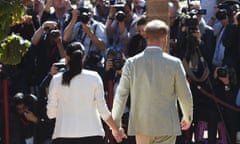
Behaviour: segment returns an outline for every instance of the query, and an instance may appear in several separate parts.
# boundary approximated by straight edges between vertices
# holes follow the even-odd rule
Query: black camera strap
[[[92,40],[90,40],[88,53],[89,54],[92,47]],[[94,28],[93,34],[95,35],[97,27],[97,23],[96,25],[95,23]]]

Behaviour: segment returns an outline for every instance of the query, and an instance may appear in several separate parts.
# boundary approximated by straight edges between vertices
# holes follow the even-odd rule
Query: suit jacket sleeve
[[[182,64],[181,61],[179,61],[177,67],[178,67],[177,70],[176,82],[175,84],[176,94],[178,97],[178,98],[182,112],[183,112],[183,116],[187,121],[191,122],[193,118],[193,107],[192,94],[190,89],[189,84],[186,78],[186,74]]]
[[[122,75],[118,86],[117,89],[114,100],[112,112],[113,119],[114,119],[118,127],[122,126],[121,125],[121,119],[124,109],[126,105],[127,100],[130,92],[130,83],[131,75],[130,64],[129,60],[127,60],[123,68]]]

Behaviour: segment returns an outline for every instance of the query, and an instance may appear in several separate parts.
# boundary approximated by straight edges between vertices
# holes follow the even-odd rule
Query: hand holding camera
[[[90,20],[91,16],[91,12],[89,8],[81,7],[80,7],[76,9],[71,9],[68,11],[72,18],[72,22],[75,24],[77,22],[82,22],[83,24],[87,24]]]
[[[112,5],[111,3],[111,6],[109,14],[109,19],[115,19],[119,22],[123,22],[126,16],[125,9],[125,4],[123,3],[116,3],[118,4],[113,3]]]
[[[59,63],[54,63],[51,68],[50,74],[53,75],[59,72],[65,71],[67,68],[66,64],[63,62],[57,62]]]
[[[223,82],[225,85],[230,83],[228,71],[227,67],[217,67],[214,72],[214,78],[216,78]]]
[[[108,58],[106,62],[105,69],[105,71],[108,71],[113,68],[112,59],[113,58]]]

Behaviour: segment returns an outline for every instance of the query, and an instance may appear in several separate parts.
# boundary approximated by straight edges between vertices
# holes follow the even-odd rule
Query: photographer
[[[226,103],[228,105],[232,106],[236,106],[235,101],[238,89],[235,82],[233,81],[236,81],[236,74],[237,73],[233,72],[232,68],[225,66],[221,66],[223,67],[216,67],[214,74],[215,81],[214,86],[216,96]],[[232,144],[236,142],[236,134],[238,130],[239,132],[239,124],[238,126],[239,118],[239,112],[238,112],[234,110],[230,108],[232,107],[226,106],[224,107],[220,105],[222,117],[222,121],[224,122],[224,126],[227,143]]]
[[[216,37],[216,45],[212,62],[214,67],[218,66],[222,66],[223,64],[224,54],[225,48],[223,44],[223,40],[222,42],[224,32],[226,28],[229,23],[229,19],[227,13],[228,13],[226,9],[219,9],[216,14],[216,17],[219,22],[220,23],[215,24],[214,27],[214,33]]]
[[[30,74],[29,78],[31,79],[31,86],[39,88],[38,87],[39,85],[43,79],[47,74],[52,64],[58,61],[65,56],[65,52],[61,36],[61,32],[59,28],[59,24],[55,21],[53,20],[49,20],[45,22],[44,22],[40,28],[35,32],[32,38],[32,45],[27,55],[26,62],[27,68]],[[37,92],[38,90],[32,92],[38,96]]]
[[[26,94],[19,92],[13,96],[11,103],[12,101],[13,111],[15,112],[14,127],[15,128],[13,132],[17,137],[14,138],[13,142],[14,144],[14,141],[18,142],[22,144],[50,144],[52,130],[50,126],[51,122],[46,116],[47,115],[42,115],[41,111],[43,107],[40,107],[40,103],[35,95],[30,94]]]
[[[106,51],[107,61],[106,59],[105,70],[104,84],[105,86],[105,98],[109,109],[112,110],[113,102],[115,93],[118,86],[119,82],[122,72],[122,67],[124,66],[125,60],[126,59],[123,53],[118,48],[117,50],[110,48],[109,47]],[[129,116],[130,106],[130,98],[129,98],[126,106],[124,112],[122,119],[122,126],[126,132],[127,134]],[[135,137],[133,136],[127,136],[129,137],[125,140],[123,140],[122,144],[135,144]],[[109,134],[107,134],[105,139],[108,140],[112,141],[113,140],[111,135]]]
[[[230,81],[230,87],[232,92],[231,97],[228,97],[228,102],[230,99],[230,104],[235,105],[235,101],[236,99],[237,93],[240,87],[240,41],[239,43],[240,35],[240,12],[237,12],[235,16],[234,17],[234,22],[226,27],[223,37],[223,44],[225,47],[224,57],[223,61],[225,65],[227,65],[230,70],[230,77],[233,77]],[[226,109],[226,113],[227,115],[226,117],[230,115],[234,117],[232,118],[231,116],[228,120],[228,127],[230,135],[231,138],[234,143],[236,139],[236,131],[240,131],[240,127],[238,123],[240,119],[240,117],[239,113],[235,112],[236,111]]]
[[[204,122],[208,123],[207,129],[208,131],[208,136],[207,143],[212,144],[216,144],[217,140],[216,138],[217,130],[217,124],[219,121],[219,117],[217,107],[214,101],[206,96],[197,89],[197,86],[200,86],[204,89],[211,93],[213,92],[212,87],[212,80],[213,68],[212,61],[215,45],[215,41],[214,32],[212,28],[206,24],[203,18],[204,13],[205,15],[205,10],[201,9],[200,1],[190,1],[188,10],[181,19],[182,23],[180,35],[177,42],[177,56],[181,58],[183,61],[184,66],[187,73],[193,95],[194,109],[194,121],[193,119],[195,134],[195,142],[202,142],[207,141],[202,137],[204,130],[202,123]]]
[[[226,29],[223,36],[223,45],[226,47],[224,55],[224,63],[230,67],[233,67],[238,75],[237,74],[237,78],[238,86],[240,86],[240,66],[239,67],[240,59],[240,40],[239,42],[240,34],[240,12],[237,12],[235,16],[234,17],[234,22],[231,24],[227,25]]]
[[[57,20],[59,23],[59,28],[61,31],[62,36],[65,33],[63,33],[65,28],[68,24],[70,20],[68,14],[67,16],[67,11],[72,8],[70,0],[46,0],[46,3],[44,8],[43,11],[41,18],[41,23],[43,23],[49,19],[57,19]],[[51,9],[53,8],[54,10]]]
[[[79,5],[78,9],[74,9],[71,11],[72,17],[72,18],[69,24],[66,28],[64,32],[64,41],[69,42],[73,41],[74,40],[81,42],[85,47],[86,55],[85,63],[84,64],[85,68],[92,70],[98,71],[101,76],[102,76],[103,66],[103,55],[106,45],[107,41],[106,34],[105,26],[100,22],[97,21],[93,19],[93,8],[91,4],[86,5],[84,2]]]
[[[131,1],[127,0],[125,3],[121,2],[117,2],[117,1],[111,5],[110,6],[110,10],[106,24],[107,35],[108,41],[108,47],[111,47],[120,48],[123,53],[128,57],[127,52],[127,45],[129,42],[130,38],[136,34],[137,30],[136,21],[137,15],[133,13]]]

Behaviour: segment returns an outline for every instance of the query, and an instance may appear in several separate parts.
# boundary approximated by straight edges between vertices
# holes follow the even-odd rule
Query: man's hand
[[[39,122],[38,121],[37,115],[36,117],[32,112],[28,110],[29,111],[25,111],[24,114],[25,118],[29,121],[35,123]]]
[[[113,58],[108,58],[106,62],[105,69],[105,71],[108,71],[113,68],[112,59]]]
[[[181,124],[181,129],[184,130],[188,130],[190,128],[191,124],[192,123],[188,121],[183,118],[182,117]]]

